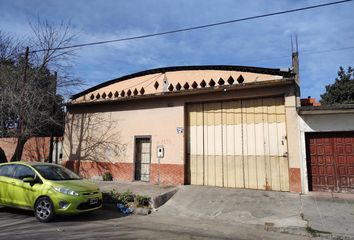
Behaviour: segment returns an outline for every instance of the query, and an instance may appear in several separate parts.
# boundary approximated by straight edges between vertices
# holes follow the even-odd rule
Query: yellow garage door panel
[[[222,136],[223,158],[223,178],[225,187],[231,187],[244,188],[244,162],[242,156],[242,128],[241,101],[234,101],[230,102],[222,102]]]
[[[204,105],[204,110],[203,108],[204,118],[204,158],[205,162],[204,183],[205,185],[216,186],[223,186],[223,171],[222,136],[222,124],[221,103],[209,103]]]
[[[189,107],[189,118],[190,122],[189,127],[189,149],[186,151],[190,152],[190,164],[191,184],[200,185],[204,185],[204,158],[203,154],[204,150],[204,146],[202,141],[203,137],[203,104],[194,104]]]
[[[192,104],[188,106],[188,123],[189,145],[187,152],[190,163],[190,172],[191,184],[244,188],[289,191],[289,183],[286,132],[284,98],[266,98],[199,104]]]

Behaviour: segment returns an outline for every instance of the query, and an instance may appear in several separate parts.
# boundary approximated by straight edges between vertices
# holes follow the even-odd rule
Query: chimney
[[[315,100],[317,99],[310,97],[312,96],[308,96],[308,98],[305,98],[301,99],[301,106],[321,106],[321,104],[320,103]]]

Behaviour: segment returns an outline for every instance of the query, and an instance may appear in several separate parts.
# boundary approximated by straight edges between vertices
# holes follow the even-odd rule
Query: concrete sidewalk
[[[200,186],[181,186],[176,194],[151,217],[159,217],[166,218],[170,216],[183,219],[193,219],[197,221],[209,221],[217,223],[232,224],[236,226],[254,226],[258,228],[263,228],[267,231],[271,231],[301,236],[305,238],[318,237],[325,239],[354,239],[354,194],[325,194],[321,193],[304,195],[286,192],[262,191],[256,190],[236,189]]]
[[[153,185],[149,183],[141,182],[131,182],[109,181],[105,181],[95,180],[99,187],[102,192],[108,192],[114,189],[120,192],[130,191],[134,194],[142,195],[150,197],[152,201],[152,207],[157,208],[159,207],[169,200],[177,191],[178,187],[174,186]]]
[[[354,194],[345,194],[323,193],[310,193],[306,195],[301,195],[301,198],[303,206],[302,213],[303,211],[303,218],[308,221],[308,225],[311,229],[309,230],[314,230],[314,233],[323,237],[327,235],[320,232],[328,232],[329,237],[333,238],[346,239],[354,239]]]
[[[302,234],[306,234],[307,222],[301,218],[301,202],[299,194],[253,190],[212,187],[198,186],[181,186],[176,194],[166,204],[161,207],[156,215],[167,215],[195,219],[212,220],[225,223],[238,225],[242,224],[247,225],[256,225],[271,231],[286,232],[302,231]]]
[[[301,236],[305,238],[319,237],[325,239],[354,239],[354,194],[311,193],[306,195],[284,192],[267,191],[186,185],[177,187],[152,185],[148,183],[138,182],[111,182],[97,181],[102,191],[109,191],[115,188],[120,192],[130,190],[136,194],[150,196],[154,202],[153,206],[159,210],[149,217],[150,221],[172,221],[171,223],[201,222],[207,225],[211,224],[215,227],[228,226],[261,229],[267,232],[275,232]]]

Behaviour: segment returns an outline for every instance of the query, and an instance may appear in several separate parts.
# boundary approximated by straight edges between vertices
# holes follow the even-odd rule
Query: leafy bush
[[[135,195],[129,190],[122,193],[116,192],[118,191],[114,189],[109,193],[111,197],[115,203],[121,203],[125,205],[131,202],[134,202],[135,198]]]
[[[104,174],[103,177],[103,181],[112,181],[113,179],[113,177],[111,173],[109,172],[108,172]]]
[[[112,190],[108,193],[109,198],[108,196],[107,199],[108,197],[111,201],[110,202],[116,203],[118,202],[117,198],[118,200],[118,196],[119,194],[116,189],[114,189]]]
[[[150,197],[146,196],[137,195],[135,199],[136,205],[139,207],[149,207],[150,205],[150,201],[151,201]]]
[[[147,196],[137,195],[133,194],[130,190],[120,193],[115,189],[113,189],[113,190],[109,192],[109,197],[112,203],[120,203],[127,206],[127,205],[130,207],[134,206],[141,207],[150,207],[151,202],[151,198]]]
[[[126,190],[128,191],[118,194],[118,198],[117,199],[119,203],[126,204],[132,202],[134,202],[135,196],[130,190]]]

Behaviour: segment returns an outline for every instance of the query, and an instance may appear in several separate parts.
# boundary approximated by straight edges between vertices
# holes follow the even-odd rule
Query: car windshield
[[[48,180],[53,180],[57,181],[64,180],[77,180],[81,179],[78,175],[71,171],[63,167],[55,165],[34,165],[33,168],[34,168],[40,173],[42,177]]]

